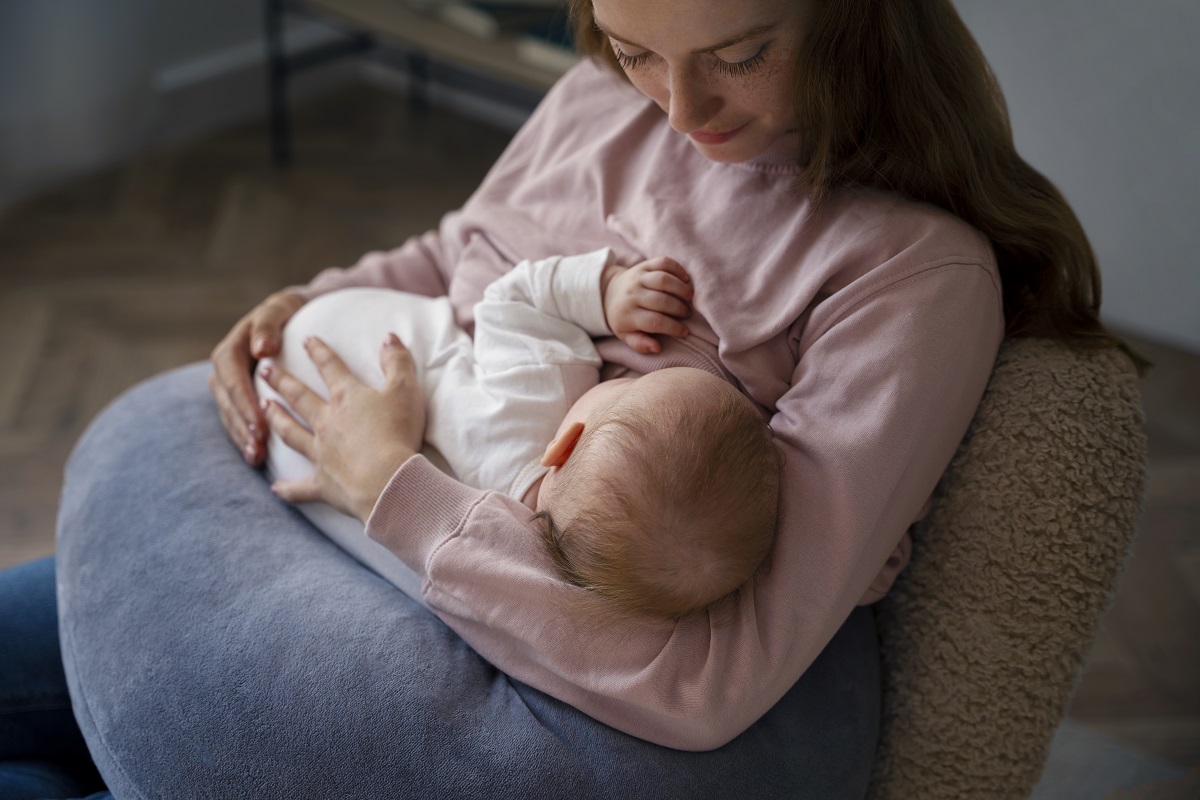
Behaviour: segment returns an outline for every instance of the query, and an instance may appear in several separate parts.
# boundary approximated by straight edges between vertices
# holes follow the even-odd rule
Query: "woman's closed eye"
[[[730,60],[715,53],[709,54],[712,61],[712,70],[731,76],[743,76],[753,71],[764,63],[768,45],[764,44],[754,54],[739,60]],[[619,45],[614,43],[611,48],[618,63],[624,70],[633,70],[644,66],[653,54],[650,50],[635,54],[626,53]]]
[[[731,76],[738,76],[747,74],[755,70],[764,63],[768,45],[764,44],[753,54],[748,57],[737,60],[729,60],[714,53],[713,69]]]
[[[644,65],[651,55],[651,51],[645,51],[641,53],[634,55],[627,54],[619,47],[615,45],[612,48],[614,55],[619,65],[625,70],[636,69]]]

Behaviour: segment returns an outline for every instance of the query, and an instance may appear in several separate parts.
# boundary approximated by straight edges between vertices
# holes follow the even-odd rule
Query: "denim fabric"
[[[54,559],[46,559],[0,572],[0,641],[3,645],[0,661],[0,799],[11,800],[79,797],[102,787],[71,709],[59,648],[56,612]]]
[[[344,554],[271,492],[259,473],[247,467],[225,437],[205,383],[208,367],[198,364],[145,383],[104,412],[81,441],[69,465],[59,521],[59,602],[64,661],[79,723],[107,785],[118,798],[295,797],[414,798],[773,797],[837,799],[863,797],[873,757],[879,714],[878,650],[870,611],[858,609],[817,662],[771,712],[733,743],[707,754],[673,751],[624,735],[497,671],[425,609]]]

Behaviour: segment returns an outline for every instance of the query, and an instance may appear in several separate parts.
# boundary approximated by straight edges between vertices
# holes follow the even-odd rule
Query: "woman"
[[[248,314],[214,350],[210,383],[225,427],[250,464],[261,463],[266,432],[272,427],[317,465],[319,482],[285,500],[323,499],[367,517],[367,532],[423,577],[423,600],[471,646],[510,675],[639,738],[687,751],[718,748],[748,728],[789,691],[847,619],[870,622],[855,606],[861,598],[881,596],[904,563],[907,527],[919,517],[973,415],[1002,336],[1049,335],[1086,347],[1120,346],[1098,323],[1099,276],[1086,236],[1059,192],[1015,154],[999,90],[949,0],[591,0],[572,2],[580,48],[594,56],[557,85],[463,209],[447,216],[440,229],[344,271],[326,271],[306,287],[273,295]],[[249,381],[253,362],[274,352],[283,324],[309,297],[346,285],[382,285],[450,297],[464,325],[484,287],[519,259],[590,250],[607,244],[627,263],[652,256],[672,256],[693,276],[697,316],[684,343],[665,337],[657,357],[640,356],[616,341],[600,342],[610,376],[682,364],[710,369],[731,380],[768,413],[785,461],[779,531],[768,569],[715,615],[668,625],[602,624],[582,631],[564,610],[588,599],[557,579],[526,531],[527,518],[503,499],[466,490],[415,455],[421,434],[404,414],[405,381],[377,394],[341,375],[334,405],[320,404],[283,378],[279,387],[317,433],[309,434],[276,408],[260,410]],[[337,358],[317,344],[313,359],[334,377]],[[858,727],[868,760],[877,719]],[[384,371],[403,377],[403,354],[392,352]]]

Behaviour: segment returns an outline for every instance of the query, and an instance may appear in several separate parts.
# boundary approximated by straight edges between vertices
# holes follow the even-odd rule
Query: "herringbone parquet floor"
[[[168,153],[144,157],[0,212],[0,490],[0,561],[11,563],[51,552],[54,511],[64,457],[88,421],[121,390],[164,369],[203,358],[236,319],[270,291],[306,280],[327,265],[347,265],[369,249],[391,247],[436,224],[442,213],[462,203],[509,140],[507,134],[433,110],[413,115],[406,104],[363,88],[298,111],[299,164],[282,174],[270,166],[262,127],[256,125]]]
[[[88,420],[123,389],[164,369],[203,358],[239,315],[272,290],[305,280],[324,266],[349,264],[368,249],[396,246],[410,234],[427,229],[466,198],[504,146],[509,135],[435,110],[416,112],[400,99],[358,86],[297,111],[297,163],[285,173],[269,166],[263,125],[252,125],[166,153],[144,157],[0,211],[0,567],[52,552],[55,506],[65,459]],[[1141,347],[1160,365],[1143,384],[1152,451],[1147,510],[1137,546],[1072,708],[1071,717],[1139,750],[1188,768],[1200,763],[1200,432],[1200,357],[1143,340]]]

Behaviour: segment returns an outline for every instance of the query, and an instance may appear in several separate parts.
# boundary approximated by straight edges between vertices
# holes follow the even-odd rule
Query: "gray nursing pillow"
[[[307,797],[394,798],[862,797],[869,776],[879,704],[876,642],[869,612],[860,608],[822,656],[772,712],[734,742],[709,754],[674,751],[631,738],[497,671],[427,610],[353,560],[272,495],[260,473],[246,466],[224,435],[206,385],[207,365],[195,365],[156,378],[126,394],[100,416],[80,442],[68,467],[58,530],[58,590],[64,660],[78,719],[101,772],[118,798]]]

